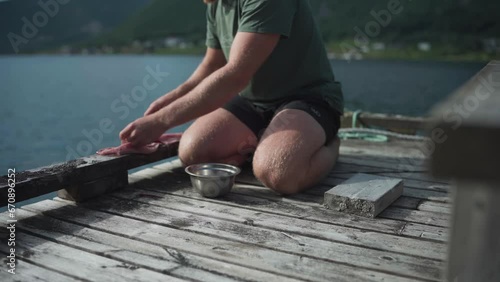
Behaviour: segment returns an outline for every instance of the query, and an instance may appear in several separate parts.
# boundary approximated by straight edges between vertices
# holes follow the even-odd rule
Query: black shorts
[[[329,105],[322,97],[309,95],[298,98],[289,99],[282,103],[277,105],[265,107],[256,105],[238,95],[225,105],[223,108],[227,110],[233,114],[251,130],[260,139],[265,130],[269,125],[274,116],[283,110],[290,109],[302,110],[312,116],[323,128],[326,136],[326,144],[330,143],[337,134],[340,127],[340,114]]]

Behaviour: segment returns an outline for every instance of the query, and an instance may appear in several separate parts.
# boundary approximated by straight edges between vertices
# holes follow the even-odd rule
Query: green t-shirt
[[[221,49],[228,59],[233,40],[237,32],[246,32],[280,34],[281,38],[277,46],[268,59],[257,72],[247,87],[239,94],[256,104],[267,105],[276,104],[292,96],[309,95],[323,95],[331,106],[339,112],[343,113],[343,98],[340,83],[336,82],[326,52],[320,33],[314,20],[308,0],[219,0],[207,6],[207,47]]]

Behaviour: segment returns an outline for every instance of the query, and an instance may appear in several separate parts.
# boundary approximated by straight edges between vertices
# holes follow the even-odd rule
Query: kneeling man
[[[180,143],[179,156],[184,165],[209,162],[219,162],[241,166],[253,153],[253,170],[256,177],[269,188],[284,194],[294,194],[319,182],[333,167],[338,156],[339,144],[337,133],[343,108],[343,98],[340,85],[335,79],[319,32],[314,20],[308,0],[204,0],[207,4],[207,52],[202,62],[190,78],[176,89],[153,102],[144,116],[128,125],[120,134],[121,141],[143,145],[155,140],[168,129],[197,119],[184,134]]]

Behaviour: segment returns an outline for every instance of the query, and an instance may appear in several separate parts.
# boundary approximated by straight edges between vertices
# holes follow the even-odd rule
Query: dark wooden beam
[[[433,114],[435,118],[433,127],[435,152],[431,161],[433,175],[455,178],[454,193],[454,201],[451,236],[448,258],[447,281],[500,281],[500,259],[498,255],[500,251],[500,227],[498,223],[500,213],[500,62],[496,61],[489,64],[454,94],[435,109]]]
[[[432,170],[435,176],[448,177],[460,176],[462,178],[481,180],[500,180],[500,63],[496,61],[489,64],[448,99],[435,108],[433,112],[433,120],[431,130],[435,132],[433,140],[435,150],[432,160]]]
[[[168,146],[163,146],[155,153],[148,155],[141,155],[135,154],[115,157],[94,155],[67,162],[16,173],[15,177],[16,181],[15,188],[15,201],[19,202],[56,191],[69,187],[74,187],[100,179],[119,174],[131,169],[172,157],[177,156],[177,152],[179,143],[175,143]],[[0,177],[0,207],[7,206],[9,188],[7,175]]]

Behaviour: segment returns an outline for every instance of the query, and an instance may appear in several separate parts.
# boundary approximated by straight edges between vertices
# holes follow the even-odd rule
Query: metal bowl
[[[231,190],[235,181],[235,177],[242,171],[237,167],[225,164],[213,163],[208,163],[206,164],[200,164],[188,166],[185,170],[190,176],[192,185],[198,192],[202,196],[210,198],[214,198],[228,194]]]

